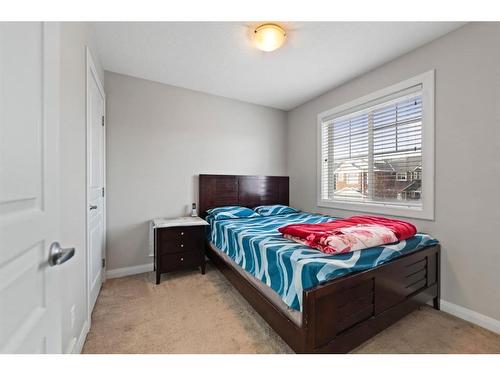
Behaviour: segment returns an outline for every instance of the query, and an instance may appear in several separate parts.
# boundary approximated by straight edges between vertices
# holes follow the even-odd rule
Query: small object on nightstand
[[[154,250],[154,263],[156,275],[156,284],[160,284],[160,278],[162,273],[174,271],[186,268],[201,267],[201,274],[204,274],[206,265],[204,248],[205,240],[205,226],[209,225],[206,221],[198,217],[181,217],[172,219],[165,219],[161,218],[152,220],[150,227]]]
[[[192,210],[191,215],[192,217],[196,217],[198,216],[196,207],[196,203],[192,203]]]

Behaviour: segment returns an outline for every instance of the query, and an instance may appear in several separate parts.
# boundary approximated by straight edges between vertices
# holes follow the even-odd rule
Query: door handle
[[[90,205],[89,208],[89,210],[97,209],[98,206],[96,205]]]
[[[59,265],[64,263],[73,257],[75,253],[75,248],[61,248],[59,242],[53,242],[50,247],[49,254],[49,265],[54,266]]]

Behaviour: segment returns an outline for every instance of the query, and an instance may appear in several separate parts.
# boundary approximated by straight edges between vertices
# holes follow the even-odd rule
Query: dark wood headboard
[[[289,177],[285,176],[255,176],[233,175],[213,175],[199,174],[199,212],[201,217],[205,217],[208,209],[221,206],[234,205],[242,206],[252,208],[261,205],[282,204],[289,205]]]

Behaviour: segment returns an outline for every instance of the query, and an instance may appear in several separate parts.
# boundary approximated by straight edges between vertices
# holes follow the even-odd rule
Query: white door
[[[89,205],[88,210],[88,246],[89,250],[88,261],[89,289],[89,313],[92,311],[104,279],[105,239],[105,167],[105,131],[104,125],[105,103],[104,93],[89,52],[87,50],[87,99],[88,155],[87,159],[88,169],[88,199]]]
[[[59,83],[59,25],[55,23],[0,23],[0,353],[61,353],[60,292],[58,278],[58,267],[49,266],[49,246],[58,239],[59,223]]]

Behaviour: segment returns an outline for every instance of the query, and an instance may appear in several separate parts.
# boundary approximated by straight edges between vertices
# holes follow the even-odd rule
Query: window
[[[431,71],[337,108],[318,115],[319,135],[319,178],[318,205],[337,208],[420,218],[433,219],[434,203],[433,191],[434,157],[434,72]]]
[[[396,181],[407,181],[407,172],[397,172],[396,175]]]

